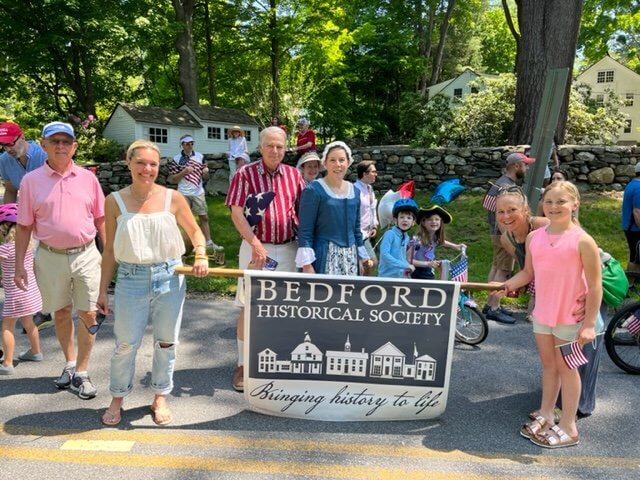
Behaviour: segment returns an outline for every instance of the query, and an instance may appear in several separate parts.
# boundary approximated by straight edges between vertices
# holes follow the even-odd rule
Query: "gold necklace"
[[[129,186],[130,196],[131,194],[132,198],[140,203],[144,203],[145,202],[155,193],[155,189],[153,188],[149,191],[145,197],[141,197],[135,194],[134,190],[133,190],[132,186]]]

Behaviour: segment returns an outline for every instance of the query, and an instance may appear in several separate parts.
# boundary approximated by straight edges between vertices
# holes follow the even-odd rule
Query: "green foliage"
[[[400,105],[400,123],[401,131],[405,133],[408,138],[414,138],[413,143],[427,147],[435,147],[445,144],[447,140],[445,133],[452,122],[454,117],[450,104],[450,99],[442,95],[437,95],[429,100],[417,93],[412,93],[403,95],[403,100]]]
[[[102,129],[101,124],[92,114],[84,119],[71,114],[69,120],[74,128],[79,146],[75,155],[74,159],[77,163],[82,164],[101,163],[117,161],[122,159],[124,155],[124,148],[116,142],[102,137],[99,133]]]
[[[599,144],[612,145],[617,141],[621,129],[625,124],[626,116],[621,110],[622,100],[610,91],[603,104],[599,104],[591,96],[591,89],[586,85],[574,85],[572,89],[569,104],[569,112],[567,120],[565,142],[579,144]]]

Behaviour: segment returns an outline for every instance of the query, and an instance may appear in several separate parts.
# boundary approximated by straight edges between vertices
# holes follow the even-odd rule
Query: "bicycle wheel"
[[[463,305],[458,311],[456,317],[456,327],[455,338],[460,342],[469,345],[475,345],[479,344],[485,340],[488,334],[488,326],[487,321],[479,308],[471,305]]]
[[[634,317],[634,313],[640,309],[640,302],[635,302],[619,310],[610,320],[606,331],[604,340],[607,351],[612,361],[620,368],[626,372],[633,374],[640,374],[640,333],[633,334],[629,333],[627,326]]]

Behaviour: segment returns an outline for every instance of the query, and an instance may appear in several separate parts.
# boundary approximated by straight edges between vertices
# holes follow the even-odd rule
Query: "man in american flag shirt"
[[[492,245],[493,253],[492,264],[488,278],[488,282],[503,282],[509,278],[514,268],[514,259],[502,246],[500,238],[502,234],[496,221],[496,199],[501,189],[506,189],[516,186],[524,177],[528,166],[535,160],[521,153],[512,153],[506,157],[505,173],[493,184],[485,196],[483,202],[483,206],[488,214],[487,218]],[[490,294],[483,312],[487,318],[498,322],[511,324],[515,323],[515,319],[500,307],[500,297]]]

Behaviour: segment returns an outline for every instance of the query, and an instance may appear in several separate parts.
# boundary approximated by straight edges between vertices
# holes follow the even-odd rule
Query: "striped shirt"
[[[186,196],[196,196],[204,193],[204,189],[202,182],[203,171],[206,166],[204,162],[202,153],[193,151],[188,157],[182,150],[181,154],[175,156],[172,160],[168,162],[168,167],[169,175],[175,175],[179,173],[186,167],[192,167],[193,171],[181,179],[178,183],[178,191]]]
[[[296,168],[280,163],[274,173],[269,172],[261,158],[259,161],[246,165],[236,172],[232,180],[225,202],[226,206],[239,206],[244,208],[247,195],[271,191],[275,193],[275,197],[269,206],[262,221],[255,228],[255,234],[261,242],[279,244],[294,240],[298,225],[298,218],[297,213],[298,203],[304,184],[301,174]]]
[[[4,289],[5,295],[2,314],[4,318],[15,318],[34,314],[42,309],[42,299],[36,281],[34,271],[34,259],[33,250],[27,249],[25,255],[24,266],[27,274],[28,286],[26,291],[19,289],[15,284],[13,280],[15,273],[15,243],[13,241],[0,245],[0,254],[2,270],[2,284]]]

